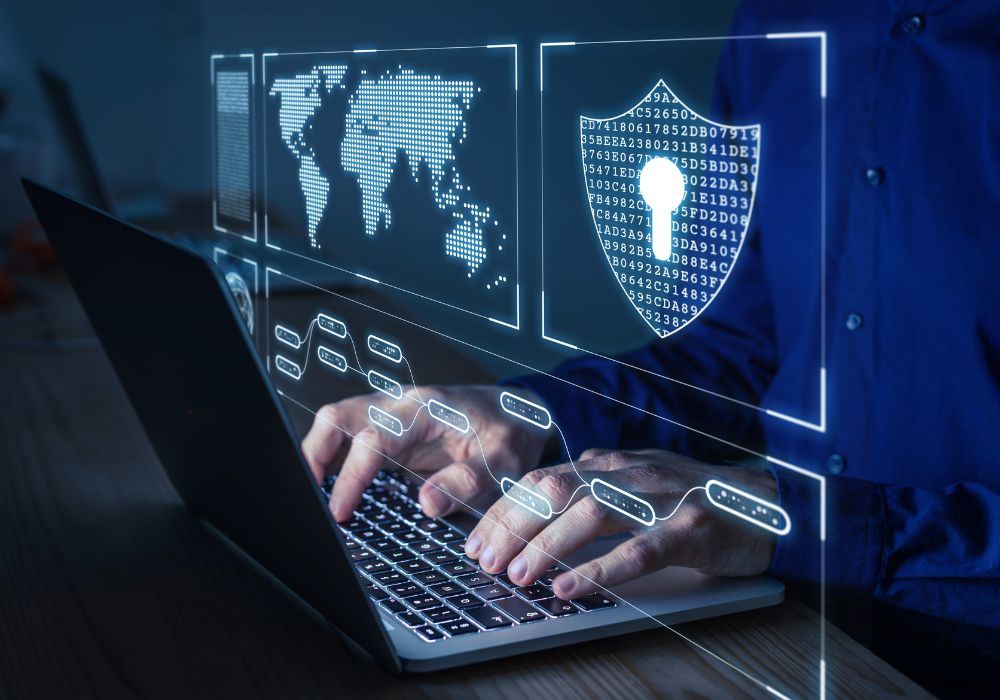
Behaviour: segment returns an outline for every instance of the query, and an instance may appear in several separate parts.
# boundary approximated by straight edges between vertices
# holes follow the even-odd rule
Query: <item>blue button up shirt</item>
[[[547,375],[516,379],[541,395],[575,446],[664,447],[711,459],[732,458],[718,444],[636,411],[582,395],[560,380],[569,380],[689,425],[716,426],[714,433],[815,469],[827,477],[826,587],[832,616],[912,677],[943,693],[964,693],[998,684],[1000,670],[1000,395],[1000,2],[845,0],[838,2],[745,3],[737,15],[731,34],[824,30],[828,33],[827,324],[828,425],[824,434],[721,405],[603,358],[576,358]],[[767,406],[774,396],[816,405],[817,383],[803,381],[815,365],[815,348],[802,341],[801,302],[807,298],[819,319],[816,283],[786,272],[817,264],[801,247],[781,244],[797,234],[799,192],[786,174],[797,167],[796,154],[771,152],[763,169],[755,222],[730,286],[690,329],[624,356],[626,362]],[[737,124],[764,113],[773,126],[794,130],[801,120],[813,119],[784,73],[787,56],[749,51],[746,42],[729,42],[720,62],[717,108]],[[796,526],[778,542],[771,573],[792,583],[819,581],[817,490],[816,481],[775,468],[780,498]],[[784,171],[779,192],[765,180]]]

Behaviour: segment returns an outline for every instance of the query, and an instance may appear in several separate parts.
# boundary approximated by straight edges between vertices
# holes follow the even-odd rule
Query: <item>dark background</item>
[[[210,231],[211,163],[211,92],[209,82],[209,56],[214,53],[327,50],[354,47],[512,43],[520,44],[519,143],[521,160],[520,216],[522,309],[520,335],[499,327],[487,328],[466,314],[455,316],[405,295],[400,300],[410,313],[448,331],[469,331],[502,354],[516,351],[534,366],[546,368],[566,355],[556,347],[539,341],[540,319],[536,295],[541,278],[536,245],[539,219],[538,126],[538,46],[539,41],[629,39],[726,34],[736,3],[732,1],[615,3],[539,2],[476,3],[451,0],[432,3],[374,3],[157,0],[106,0],[84,3],[67,0],[0,0],[0,91],[7,96],[0,118],[0,136],[9,134],[7,151],[0,150],[0,238],[31,221],[15,177],[27,173],[72,190],[61,143],[52,137],[45,106],[31,77],[31,66],[42,62],[69,81],[93,150],[123,216],[165,230],[182,232],[196,238]],[[715,68],[713,55],[705,55],[689,65],[691,83],[709,86]],[[224,242],[235,253],[267,262],[259,248],[235,238]],[[597,316],[616,312],[621,300],[595,295],[589,309]]]

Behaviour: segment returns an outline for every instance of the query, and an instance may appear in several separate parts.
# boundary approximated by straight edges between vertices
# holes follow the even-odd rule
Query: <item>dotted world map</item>
[[[348,96],[344,80],[349,68],[345,65],[317,65],[308,72],[274,78],[269,94],[280,99],[278,111],[281,139],[298,164],[298,179],[304,202],[310,246],[321,248],[316,232],[325,214],[334,178],[320,169],[309,137],[313,120],[327,96],[342,91],[348,101],[340,150],[340,165],[345,176],[355,179],[360,190],[365,236],[373,237],[392,228],[394,216],[385,194],[404,154],[414,183],[426,171],[435,207],[449,215],[451,223],[444,235],[444,253],[462,262],[471,278],[487,258],[486,228],[500,226],[489,205],[472,198],[471,187],[464,182],[456,158],[456,147],[468,137],[466,116],[480,89],[472,80],[452,80],[421,73],[402,66],[371,78],[363,69],[355,91]]]

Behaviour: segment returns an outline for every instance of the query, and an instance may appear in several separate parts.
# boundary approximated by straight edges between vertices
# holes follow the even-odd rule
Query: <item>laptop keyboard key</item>
[[[397,617],[402,623],[408,627],[417,627],[426,623],[419,614],[408,611],[397,615]]]
[[[484,602],[482,598],[472,593],[466,593],[446,598],[446,602],[455,607],[461,610],[477,607],[483,605]]]
[[[459,615],[453,610],[449,608],[441,606],[424,610],[422,611],[425,617],[434,623],[439,624],[459,619]]]
[[[424,556],[425,560],[434,565],[443,565],[458,561],[457,557],[453,553],[446,550],[441,550]]]
[[[510,597],[503,600],[496,601],[494,605],[519,622],[526,623],[541,620],[546,618],[545,613],[519,598],[515,597]]]
[[[430,590],[443,597],[447,597],[456,595],[466,592],[465,588],[457,583],[453,582],[445,582],[430,586]]]
[[[488,630],[511,626],[514,623],[495,609],[488,606],[464,610],[465,615],[476,622],[483,627]]]
[[[447,530],[447,525],[442,521],[435,519],[426,519],[417,523],[417,527],[424,532],[433,534],[437,532]]]
[[[426,585],[442,582],[447,580],[446,576],[440,572],[435,570],[431,570],[416,574],[414,577],[417,581]]]
[[[444,531],[431,533],[433,537],[440,542],[444,543],[448,543],[462,539],[464,536],[457,532],[451,529]]]
[[[409,548],[417,554],[425,554],[437,551],[441,549],[441,546],[436,543],[429,540],[425,540],[421,542],[410,544]]]
[[[407,581],[405,582],[389,586],[389,590],[398,597],[403,598],[417,594],[421,594],[425,592],[421,587],[414,583]]]
[[[403,548],[396,548],[381,552],[381,555],[393,563],[397,563],[413,559],[416,555]]]
[[[571,601],[585,611],[588,611],[616,606],[616,603],[601,593],[594,593]]]
[[[367,546],[377,552],[387,551],[398,547],[400,545],[389,539],[379,539],[366,542]]]
[[[351,551],[351,557],[353,561],[358,562],[374,559],[375,555],[368,550],[360,548]]]
[[[394,598],[389,598],[379,603],[382,607],[391,613],[398,614],[406,611],[407,609],[403,603]]]
[[[376,602],[384,600],[390,597],[388,593],[376,587],[372,586],[366,589],[366,590],[370,598]]]
[[[381,561],[375,559],[361,562],[357,565],[359,570],[367,574],[373,575],[390,570],[389,569],[389,565]]]
[[[427,642],[434,642],[445,638],[445,634],[434,628],[428,625],[423,627],[416,628],[414,631]]]
[[[534,584],[534,585],[518,589],[518,594],[530,601],[537,601],[552,597],[553,593],[548,587],[541,584]]]
[[[564,569],[558,567],[554,567],[546,572],[539,577],[538,582],[551,586],[555,578],[560,574],[564,573]]]
[[[481,572],[476,572],[458,578],[458,581],[464,586],[468,588],[476,588],[486,586],[493,584],[493,579],[487,575]]]
[[[457,636],[472,633],[476,633],[480,631],[478,627],[470,621],[464,620],[457,620],[457,621],[441,624],[439,628],[452,636]]]
[[[545,612],[554,617],[560,617],[578,613],[580,611],[571,603],[555,597],[536,602],[535,605],[544,610]]]
[[[372,540],[376,540],[384,536],[381,532],[374,528],[368,528],[360,530],[354,531],[353,530],[352,535],[359,540],[365,542]]]
[[[465,562],[458,561],[440,566],[443,571],[452,576],[460,576],[477,570]]]
[[[403,562],[397,565],[397,568],[409,574],[415,574],[427,571],[431,569],[431,565],[424,561],[415,558],[408,561]]]
[[[511,591],[505,587],[499,584],[494,584],[490,586],[477,589],[476,593],[487,600],[496,600],[509,597],[512,595]]]
[[[407,598],[405,598],[405,602],[415,609],[418,610],[424,610],[436,607],[440,605],[439,599],[425,593],[421,593],[421,594]]]
[[[372,578],[378,583],[384,586],[387,586],[404,582],[407,580],[401,572],[391,571],[384,571],[373,575]]]

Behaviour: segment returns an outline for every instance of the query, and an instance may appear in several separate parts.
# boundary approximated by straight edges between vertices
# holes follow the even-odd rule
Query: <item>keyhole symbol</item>
[[[640,173],[640,193],[651,210],[652,250],[654,257],[659,260],[668,260],[672,253],[672,213],[681,204],[685,191],[684,179],[679,169],[672,160],[662,157],[654,157],[647,162]]]

